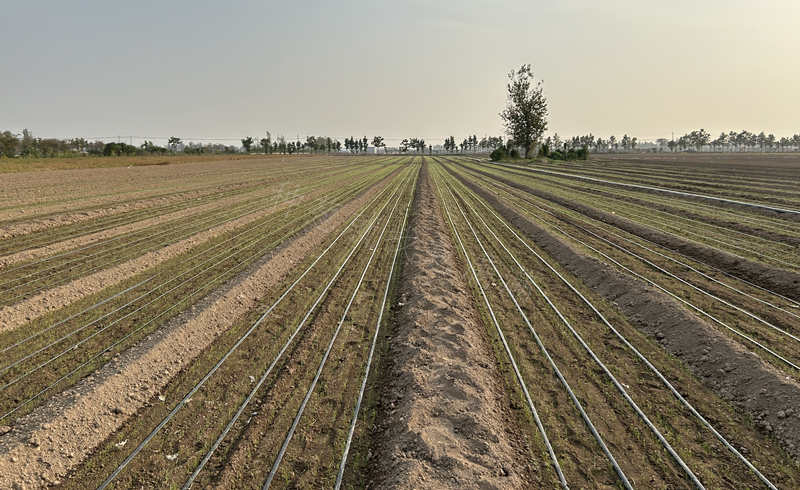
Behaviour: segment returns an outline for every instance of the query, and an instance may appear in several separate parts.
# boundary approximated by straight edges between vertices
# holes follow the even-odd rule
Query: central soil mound
[[[398,300],[390,338],[377,419],[378,424],[369,479],[372,488],[535,488],[526,459],[529,452],[519,430],[515,429],[503,383],[485,330],[480,321],[439,210],[439,205],[427,172],[427,167],[423,167],[415,199]]]

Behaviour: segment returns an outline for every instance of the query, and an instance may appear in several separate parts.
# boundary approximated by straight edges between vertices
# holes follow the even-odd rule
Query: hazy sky
[[[800,0],[605,1],[587,0],[534,1],[443,0],[343,1],[134,1],[91,0],[73,1],[4,1],[0,25],[0,129],[32,128],[38,136],[178,135],[185,138],[260,136],[266,130],[289,136],[310,134],[401,137],[422,136],[435,145],[445,135],[498,134],[502,127],[497,115],[505,100],[505,73],[522,63],[532,63],[536,76],[544,80],[551,113],[550,128],[562,135],[627,133],[651,139],[702,127],[715,133],[730,129],[767,130],[779,136],[800,132]]]

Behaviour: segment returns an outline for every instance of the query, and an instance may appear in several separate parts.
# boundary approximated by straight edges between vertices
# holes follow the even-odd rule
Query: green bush
[[[493,161],[499,161],[508,158],[508,153],[505,147],[501,146],[492,151],[490,155],[490,159]]]
[[[538,155],[540,157],[548,157],[550,153],[549,150],[549,145],[545,144],[541,144],[539,148]]]

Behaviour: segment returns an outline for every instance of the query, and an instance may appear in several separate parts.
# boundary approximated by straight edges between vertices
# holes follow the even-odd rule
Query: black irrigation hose
[[[13,379],[0,387],[1,392],[28,376],[47,366],[64,355],[74,350],[91,339],[107,330],[119,322],[137,313],[149,305],[154,303],[163,297],[238,254],[253,247],[268,237],[256,237],[246,242],[239,249],[232,253],[226,250],[216,254],[172,279],[141,295],[133,300],[111,312],[75,330],[21,358],[0,370],[0,375],[4,374],[9,370],[30,358],[96,323],[100,320],[119,310],[123,309],[138,300],[149,295],[167,284],[217,258],[221,255],[229,254],[197,273],[132,311],[117,319],[37,366]],[[298,219],[310,214],[327,203],[323,201],[298,217]],[[245,233],[251,233],[255,229],[249,229],[203,252],[207,252]],[[240,265],[258,256],[261,252],[258,252],[239,264]],[[288,228],[291,222],[278,229]],[[297,230],[290,230],[290,234]],[[171,307],[167,311],[172,309],[177,303]],[[272,224],[268,223],[262,226]]]
[[[753,344],[794,369],[800,371],[800,366],[752,337],[709,313],[653,281],[627,267],[603,252],[571,235],[556,225],[552,225],[556,230],[575,241],[583,245],[604,257],[608,260],[642,280],[655,287],[704,316],[740,337]],[[794,336],[785,331],[766,322],[762,321],[772,328],[791,337],[796,340],[799,340]],[[667,273],[663,269],[648,261],[650,265],[663,272]],[[671,275],[682,282],[690,284],[676,276]],[[637,258],[641,257],[631,252],[627,252]],[[716,296],[706,293],[715,299],[719,299]],[[730,306],[734,306],[727,302],[723,302]]]
[[[570,331],[595,362],[601,368],[628,403],[656,437],[668,453],[685,472],[696,488],[704,488],[702,483],[647,416],[630,396],[625,389],[608,368],[591,349],[582,337],[539,285],[530,275],[506,246],[470,204],[461,198],[465,203],[480,220],[489,232],[513,260],[536,290],[544,299],[548,305]],[[450,189],[448,190],[485,255],[503,284],[507,292],[514,302],[516,307],[529,329],[534,332],[532,325],[484,247],[472,225]]]
[[[694,193],[679,191],[671,189],[658,187],[613,181],[586,176],[578,174],[572,174],[509,164],[493,162],[496,165],[519,168],[530,171],[563,176],[566,177],[582,179],[590,181],[627,187],[637,188],[689,197],[699,198],[723,202],[731,203],[739,205],[764,209],[789,214],[800,215],[800,210],[776,207],[766,205],[758,203],[736,200]]]
[[[19,346],[51,330],[56,327],[101,305],[165,273],[158,273],[110,297],[100,301],[81,311],[55,323],[44,329],[39,331],[0,350],[0,354],[4,353],[11,349]],[[130,302],[94,320],[77,330],[80,330],[128,306],[139,299],[152,293],[190,271],[198,267],[198,265],[162,283],[136,298]],[[273,216],[264,223],[252,228],[247,228],[233,236],[201,252],[201,256],[226,244],[245,234],[251,233],[255,230],[266,227],[271,226],[273,220],[279,216]],[[320,206],[328,203],[350,191],[357,192],[364,183],[363,180],[354,187],[350,189],[344,190],[332,197],[321,197],[314,200],[309,203],[309,210],[299,216],[300,218]],[[6,369],[0,369],[1,375]]]
[[[176,307],[183,302],[201,292],[206,286],[202,286],[190,294],[183,300],[177,302],[142,325],[130,332],[120,339],[110,345],[71,371],[24,401],[8,412],[0,416],[1,421],[26,406],[43,394],[50,390],[61,382],[78,372],[78,371],[135,334],[157,319]],[[252,259],[258,256],[261,252],[257,252],[246,261],[240,263],[231,269],[220,274],[211,279],[212,283],[227,274],[238,268],[244,267]],[[288,234],[274,243],[277,243],[287,238],[298,230],[291,230]],[[72,349],[72,347],[58,356],[62,355]]]
[[[694,261],[714,271],[781,299],[796,307],[800,307],[800,302],[794,300],[778,293],[753,283],[747,280],[729,273],[714,266],[671,249],[666,249],[685,259]],[[752,296],[718,280],[710,277],[687,264],[650,249],[631,240],[609,230],[605,230],[610,234],[653,252],[681,265],[686,267],[723,286],[730,289],[796,317],[800,317],[796,314],[778,306]],[[548,206],[550,210],[546,209],[529,199],[516,195],[505,189],[504,192],[508,193],[521,200],[562,221],[568,221],[552,212],[553,206]],[[486,181],[490,181],[495,185],[499,187],[507,187],[507,185],[501,183],[496,180],[483,176],[482,179]],[[652,241],[637,235],[637,238],[649,244],[657,247],[666,248]],[[703,246],[715,251],[723,252],[722,251],[710,245],[703,244]],[[585,219],[576,218],[581,222],[589,224]],[[673,233],[665,232],[666,233],[675,236]],[[454,163],[452,160],[445,159]],[[573,224],[573,226],[582,227]]]
[[[266,480],[261,490],[268,490],[278,471],[284,455],[301,419],[308,402],[313,394],[317,383],[322,374],[327,361],[352,305],[360,289],[370,265],[377,252],[386,230],[394,214],[401,197],[402,193],[397,196],[394,204],[378,237],[361,275],[343,312],[321,360],[313,379],[286,435]],[[186,484],[183,489],[189,489]]]
[[[229,357],[252,333],[282,301],[334,245],[356,221],[359,217],[367,211],[373,203],[377,201],[385,191],[382,191],[363,208],[309,266],[282,294],[237,341],[207,373],[184,397],[172,410],[124,460],[120,463],[97,489],[101,490],[105,489],[144,448],[149,442],[177,413],[187,402],[208,380],[222,365]],[[334,279],[339,275],[345,264],[344,263],[334,275]],[[279,354],[280,355],[286,350],[288,343]],[[297,332],[289,339],[289,342],[293,339]],[[372,228],[370,224],[367,231]]]
[[[775,486],[719,432],[680,393],[652,363],[621,334],[605,317],[594,304],[593,304],[562,275],[511,228],[494,210],[480,199],[482,206],[510,231],[515,237],[528,251],[534,255],[545,265],[581,299],[614,334],[627,347],[651,370],[683,405],[707,428],[716,436],[718,440],[752,471],[767,487],[776,490]]]
[[[564,475],[537,410],[532,400],[526,384],[517,364],[512,352],[498,321],[480,280],[458,232],[446,205],[443,205],[452,229],[476,284],[481,294],[505,351],[510,362],[516,378],[522,390],[530,411],[540,433],[562,488],[567,489],[569,488]],[[443,198],[441,203],[445,204]]]

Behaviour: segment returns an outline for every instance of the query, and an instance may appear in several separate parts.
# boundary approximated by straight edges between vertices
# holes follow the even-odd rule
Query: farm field
[[[0,488],[558,488],[799,488],[800,474],[800,157],[788,154],[655,154],[602,155],[571,163],[502,164],[471,156],[404,155],[318,156],[186,160],[99,168],[79,163],[0,174]]]

